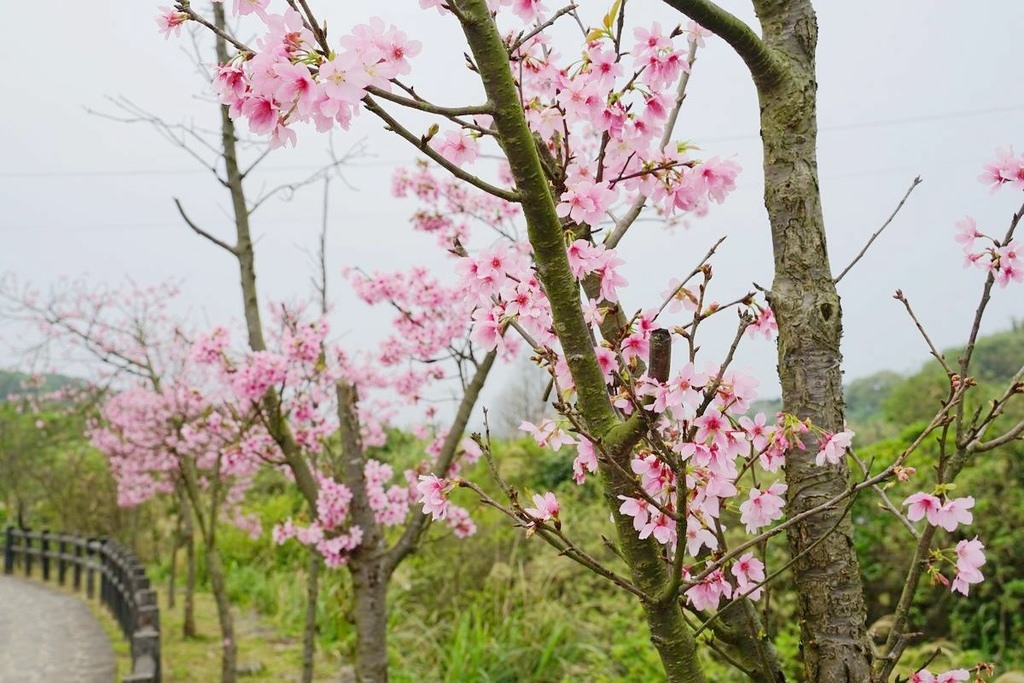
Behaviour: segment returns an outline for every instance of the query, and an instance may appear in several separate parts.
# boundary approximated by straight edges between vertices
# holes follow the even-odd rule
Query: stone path
[[[115,678],[115,659],[108,637],[83,600],[40,583],[0,574],[0,683],[112,683]]]

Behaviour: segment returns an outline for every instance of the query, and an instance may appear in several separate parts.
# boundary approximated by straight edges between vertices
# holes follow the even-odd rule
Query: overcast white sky
[[[841,286],[845,319],[844,356],[848,379],[881,369],[912,370],[925,358],[925,348],[891,294],[904,289],[938,344],[948,347],[963,340],[982,282],[978,271],[962,271],[960,251],[952,240],[953,222],[970,212],[984,229],[1002,232],[1021,195],[1005,191],[990,197],[976,177],[997,146],[1024,145],[1024,98],[1020,74],[1024,4],[1018,0],[965,3],[948,0],[819,0],[819,159],[830,252],[837,273],[892,210],[915,174],[925,179],[891,228]],[[0,58],[7,66],[0,78],[6,104],[0,112],[0,270],[45,287],[61,275],[84,275],[114,284],[128,275],[143,283],[180,278],[190,311],[212,324],[241,319],[236,274],[229,259],[185,229],[170,199],[178,196],[206,229],[230,237],[226,195],[209,174],[144,126],[127,126],[87,114],[84,107],[112,111],[104,97],[122,95],[169,121],[214,126],[217,111],[197,96],[205,91],[184,51],[188,40],[162,40],[155,28],[156,2],[107,0],[81,3],[37,0],[5,3]],[[654,223],[639,224],[620,248],[632,286],[625,296],[626,306],[649,306],[673,275],[689,271],[708,245],[724,233],[730,236],[716,262],[717,298],[724,300],[771,280],[770,240],[762,202],[757,100],[742,63],[721,40],[712,40],[699,57],[677,133],[712,154],[732,157],[744,167],[736,193],[689,229],[668,233]],[[430,239],[412,232],[406,221],[415,206],[390,199],[387,182],[394,166],[415,159],[412,151],[364,113],[352,131],[334,136],[339,150],[365,137],[373,155],[346,173],[354,188],[333,184],[328,252],[334,273],[346,264],[388,270],[420,263],[443,264]],[[423,93],[445,104],[476,102],[479,88],[460,71],[462,42],[452,22],[420,10],[416,0],[312,2],[335,32],[378,13],[424,41],[426,50],[414,63],[414,79]],[[289,202],[272,200],[255,215],[258,271],[266,298],[293,299],[308,295],[308,262],[320,221],[320,189],[314,187]],[[301,129],[298,149],[275,152],[258,180],[269,187],[301,178],[326,161],[326,138]],[[354,317],[337,276],[335,330],[350,343],[368,346],[387,316]],[[745,344],[737,363],[760,378],[763,395],[776,395],[774,345],[761,341]],[[1020,289],[998,291],[985,329],[1006,329],[1012,316],[1024,317],[1024,298]],[[632,14],[676,24],[681,19],[657,0],[630,0]],[[0,364],[17,368],[18,360],[7,348],[21,332],[5,323]],[[729,0],[726,7],[753,22],[748,1]],[[724,343],[730,332],[723,329],[703,340],[707,350]],[[600,16],[605,3],[582,1],[589,16]]]

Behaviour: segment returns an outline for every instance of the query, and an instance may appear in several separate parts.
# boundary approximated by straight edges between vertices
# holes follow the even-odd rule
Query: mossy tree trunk
[[[769,300],[779,325],[778,364],[784,410],[831,433],[844,429],[840,339],[842,330],[840,301],[830,269],[822,211],[816,157],[816,92],[815,57],[818,29],[811,0],[752,0],[763,31],[760,37],[741,21],[708,0],[664,0],[725,39],[748,65],[760,102],[765,181],[764,199],[771,227],[775,272]],[[836,506],[793,526],[787,533],[791,554],[798,558],[793,568],[797,591],[803,661],[808,681],[861,683],[870,680],[870,646],[866,633],[863,589],[852,537],[852,522],[841,506]],[[850,475],[846,462],[821,468],[814,463],[816,439],[812,439],[808,449],[787,452],[788,515],[796,515],[844,492]]]

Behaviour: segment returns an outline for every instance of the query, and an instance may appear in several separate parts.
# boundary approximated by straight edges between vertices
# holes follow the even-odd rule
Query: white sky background
[[[821,183],[833,268],[838,273],[889,214],[915,175],[925,178],[900,215],[860,264],[842,281],[845,371],[849,379],[882,369],[913,370],[927,352],[892,292],[902,287],[938,346],[962,343],[982,284],[981,272],[962,270],[960,249],[952,240],[954,222],[970,212],[984,231],[1002,234],[1021,193],[1004,190],[991,197],[976,179],[997,146],[1024,145],[1024,98],[1020,73],[1024,3],[1015,0],[963,3],[950,0],[820,0],[818,64]],[[0,59],[9,66],[0,77],[5,106],[0,111],[0,269],[44,288],[64,274],[117,283],[127,275],[143,283],[178,278],[191,313],[211,325],[242,319],[235,263],[183,226],[170,199],[179,196],[202,227],[231,239],[228,196],[206,171],[143,125],[127,126],[87,114],[84,107],[113,112],[103,97],[122,95],[170,122],[214,126],[219,112],[196,95],[206,92],[186,54],[188,39],[163,40],[155,29],[156,2],[103,0],[81,3],[36,0],[5,3]],[[713,38],[699,56],[676,133],[712,155],[731,157],[743,166],[737,192],[689,228],[669,233],[655,223],[638,223],[620,247],[631,286],[623,295],[626,307],[650,307],[673,275],[684,275],[717,237],[730,235],[715,262],[715,298],[726,302],[748,290],[752,280],[767,287],[772,277],[769,231],[763,203],[758,111],[753,87],[742,63],[723,41]],[[373,154],[345,172],[354,189],[332,183],[328,249],[337,309],[332,328],[345,343],[369,348],[391,314],[366,314],[345,292],[338,272],[344,264],[386,270],[421,264],[446,266],[433,238],[414,233],[406,222],[416,205],[390,198],[389,177],[395,165],[412,161],[415,152],[364,112],[352,130],[333,137],[339,150],[364,137]],[[479,86],[461,68],[463,43],[454,21],[420,9],[416,0],[312,2],[335,35],[377,13],[425,43],[411,77],[421,94],[445,105],[481,102]],[[254,216],[258,274],[265,299],[297,299],[309,295],[309,260],[320,225],[321,186],[312,186],[289,202],[272,200]],[[326,161],[326,138],[300,127],[298,148],[274,152],[257,181],[270,187],[302,178]],[[736,365],[755,374],[765,396],[777,395],[774,344],[752,339],[742,347]],[[984,330],[997,331],[1024,314],[1024,289],[997,290]],[[671,25],[685,20],[657,0],[630,0],[630,14]],[[23,331],[0,320],[0,365],[19,366],[13,351]],[[707,360],[719,360],[733,331],[730,322],[703,339]],[[748,2],[730,0],[725,7],[754,22]],[[596,22],[606,3],[583,0],[584,12]],[[489,403],[509,371],[492,379]]]

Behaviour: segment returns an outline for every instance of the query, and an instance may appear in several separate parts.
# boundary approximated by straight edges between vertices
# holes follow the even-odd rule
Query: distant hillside
[[[22,394],[39,392],[45,393],[69,386],[80,386],[84,382],[80,379],[58,374],[45,374],[40,377],[38,382],[28,382],[33,376],[20,372],[14,371],[0,370],[0,401],[5,400],[12,394]],[[25,387],[27,383],[32,385],[30,389]]]
[[[867,441],[894,435],[908,425],[931,417],[948,392],[948,381],[943,370],[934,359],[928,359],[917,373],[906,375],[886,370],[849,382],[844,388],[847,420],[851,428]],[[982,385],[1004,385],[1024,364],[1024,328],[1016,323],[1013,329],[980,338],[976,345],[971,366],[971,375]],[[752,410],[772,415],[781,409],[781,399],[764,399],[754,402]],[[942,352],[947,362],[955,370],[964,347],[957,347]]]

